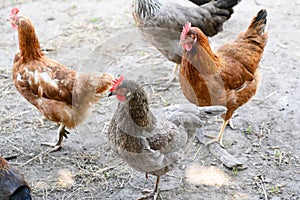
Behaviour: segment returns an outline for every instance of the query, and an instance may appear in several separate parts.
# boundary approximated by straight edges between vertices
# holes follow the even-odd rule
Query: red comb
[[[111,89],[110,90],[111,92],[115,90],[122,82],[124,80],[124,76],[122,74],[120,77],[114,80],[113,81],[114,84],[113,85]]]
[[[19,9],[15,7],[13,8],[12,9],[9,15],[10,16],[17,15],[19,11]]]
[[[191,23],[189,22],[187,22],[183,27],[180,38],[180,40],[184,40],[186,36],[190,30],[191,26]]]

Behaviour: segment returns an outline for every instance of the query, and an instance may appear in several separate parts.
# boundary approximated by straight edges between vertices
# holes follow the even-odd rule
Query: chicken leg
[[[212,136],[208,136],[208,137],[213,138],[213,139],[209,141],[205,144],[206,146],[212,143],[217,142],[224,148],[224,146],[222,142],[223,134],[226,127],[229,121],[230,120],[223,120],[223,124],[222,125],[218,136],[216,137]]]
[[[43,143],[40,145],[46,146],[53,147],[53,148],[49,150],[49,153],[57,151],[61,149],[62,147],[62,142],[64,137],[67,138],[68,138],[67,134],[70,134],[70,132],[66,130],[65,129],[65,125],[62,123],[61,123],[58,130],[58,139],[57,143]]]
[[[176,63],[172,71],[171,77],[170,75],[168,82],[167,80],[167,85],[168,85],[175,80],[176,80],[176,74],[179,67],[179,64]]]
[[[175,79],[176,81],[177,71],[179,67],[179,64],[175,64],[175,66],[173,68],[171,75],[169,76],[157,79],[157,81],[167,81],[166,84],[166,85],[170,85],[172,81],[173,82]]]
[[[157,176],[156,182],[154,190],[148,191],[150,190],[144,190],[143,193],[149,193],[147,194],[142,196],[137,199],[138,200],[145,200],[151,198],[152,196],[154,200],[158,200],[157,199],[159,193],[158,184],[159,186],[160,176]]]
[[[233,123],[233,121],[231,117],[229,120],[229,125],[232,130],[235,130],[236,128]]]

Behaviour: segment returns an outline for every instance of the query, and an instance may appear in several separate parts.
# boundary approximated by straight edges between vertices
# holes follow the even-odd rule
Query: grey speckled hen
[[[222,31],[223,23],[229,19],[233,12],[232,7],[236,5],[240,0],[215,0],[203,5],[200,4],[207,2],[207,0],[189,0],[202,6],[191,7],[180,5],[174,1],[158,0],[132,0],[132,14],[138,28],[141,32],[145,39],[161,52],[167,59],[179,65],[181,62],[182,48],[178,45],[182,28],[186,22],[191,22],[192,26],[198,27],[208,36],[213,36]]]
[[[208,116],[218,115],[226,112],[226,108],[222,106],[202,107],[198,107],[192,104],[183,104],[175,105],[156,110],[152,113],[149,108],[147,95],[143,89],[136,82],[120,79],[115,84],[111,90],[111,95],[116,95],[117,99],[120,101],[111,122],[108,132],[108,140],[110,145],[115,152],[134,169],[157,176],[157,182],[154,190],[147,195],[140,198],[150,197],[158,193],[158,184],[161,176],[173,169],[186,154],[194,138],[196,129],[201,127],[201,126]]]

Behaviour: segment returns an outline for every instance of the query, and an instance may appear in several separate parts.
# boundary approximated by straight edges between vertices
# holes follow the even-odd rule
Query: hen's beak
[[[108,97],[115,95],[116,94],[112,91],[110,91],[108,95]]]
[[[5,20],[11,22],[12,22],[12,18],[10,17]]]

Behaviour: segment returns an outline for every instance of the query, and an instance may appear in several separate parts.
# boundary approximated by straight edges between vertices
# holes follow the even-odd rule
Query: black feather
[[[265,9],[261,9],[263,10],[260,10],[255,18],[255,21],[263,21],[263,22],[265,25],[267,21],[266,16],[267,18],[267,11]]]
[[[200,6],[211,1],[212,0],[190,0],[188,1],[192,2],[197,5]]]
[[[29,188],[26,186],[21,186],[23,187],[19,187],[9,198],[9,200],[30,200],[32,199],[31,196]]]
[[[241,0],[216,0],[217,2],[217,7],[221,8],[222,9],[229,9],[238,4]]]

